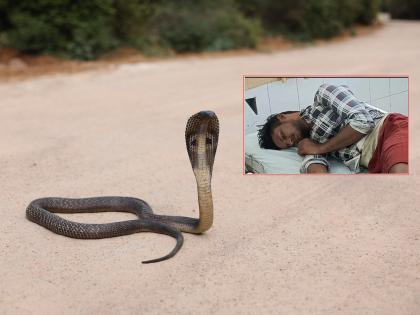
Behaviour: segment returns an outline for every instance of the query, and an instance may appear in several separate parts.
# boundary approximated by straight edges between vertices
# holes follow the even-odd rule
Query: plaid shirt
[[[337,135],[341,129],[348,125],[357,131],[364,134],[370,133],[381,119],[387,113],[356,98],[351,90],[346,86],[339,86],[324,84],[318,89],[314,98],[314,104],[300,111],[300,117],[313,126],[310,132],[311,139],[318,143],[324,143],[331,138]],[[351,161],[357,160],[356,166],[350,167],[358,172],[358,162],[361,152],[356,143],[334,152],[328,154],[349,166],[353,164]],[[325,155],[309,155],[304,158],[301,171],[306,172],[308,166],[313,163],[320,163],[329,166]]]

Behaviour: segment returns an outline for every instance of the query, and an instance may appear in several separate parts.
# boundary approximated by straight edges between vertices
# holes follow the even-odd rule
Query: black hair
[[[289,114],[298,112],[300,111],[285,111],[277,114],[273,114],[267,117],[267,120],[264,125],[260,125],[257,127],[261,127],[258,131],[258,141],[261,148],[278,150],[279,149],[274,143],[272,137],[272,133],[275,127],[276,127],[281,124],[280,120],[278,119],[278,115],[283,114]]]
[[[277,114],[277,115],[284,114],[298,113],[301,111],[286,111],[282,112]]]
[[[276,145],[274,143],[271,136],[272,132],[276,126],[277,127],[280,123],[280,122],[277,117],[277,114],[271,114],[267,119],[267,120],[264,125],[259,125],[263,127],[258,130],[258,141],[261,148],[268,149],[278,149]]]

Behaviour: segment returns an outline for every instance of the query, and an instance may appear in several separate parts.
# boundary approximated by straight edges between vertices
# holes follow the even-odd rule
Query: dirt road
[[[419,137],[420,61],[420,22],[391,22],[378,32],[345,41],[272,54],[219,58],[202,58],[124,65],[115,68],[69,75],[63,74],[0,85],[0,188],[0,314],[266,314],[418,314],[420,307],[420,202],[418,170],[420,166]],[[250,176],[242,176],[242,74],[410,74],[410,164],[411,176]],[[194,179],[186,153],[183,135],[186,121],[190,114],[203,109],[213,109],[220,118],[221,136],[215,164],[213,184],[215,207],[215,226],[203,236],[185,235],[185,245],[174,259],[158,264],[142,265],[140,261],[161,256],[173,247],[173,239],[164,236],[146,233],[95,241],[75,240],[56,235],[26,220],[25,208],[32,199],[44,196],[78,197],[108,195],[136,196],[147,200],[158,213],[197,216],[197,205]],[[105,213],[90,215],[73,215],[72,219],[85,222],[107,222],[132,218],[132,215]]]

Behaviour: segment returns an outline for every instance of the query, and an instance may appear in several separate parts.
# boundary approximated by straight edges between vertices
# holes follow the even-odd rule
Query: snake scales
[[[168,235],[176,239],[176,244],[170,253],[160,258],[144,261],[142,263],[151,263],[165,260],[171,258],[179,251],[183,244],[183,236],[181,232],[185,232],[197,234],[203,233],[211,227],[213,222],[213,205],[211,187],[212,170],[218,142],[219,124],[217,116],[212,111],[202,111],[190,117],[186,125],[185,134],[186,145],[188,154],[196,180],[199,206],[199,219],[195,218],[154,214],[151,208],[145,201],[136,198],[112,196],[75,199],[54,197],[37,199],[30,203],[26,210],[26,215],[28,219],[50,230],[55,233],[69,237],[81,239],[96,239],[114,237],[140,232],[153,232]],[[138,216],[138,220],[132,220],[102,224],[91,224],[79,223],[64,219],[54,213],[90,213],[93,212],[130,212]]]

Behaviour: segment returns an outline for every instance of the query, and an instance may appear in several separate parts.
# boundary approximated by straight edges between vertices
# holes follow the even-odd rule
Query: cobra
[[[176,244],[170,253],[160,258],[144,261],[142,263],[152,263],[161,261],[171,258],[179,251],[183,244],[183,237],[182,232],[200,234],[210,229],[213,223],[213,204],[211,188],[212,171],[218,143],[219,129],[219,122],[215,113],[211,111],[201,111],[188,119],[185,131],[185,136],[187,151],[196,180],[199,209],[199,218],[155,214],[147,202],[137,198],[113,196],[85,198],[78,199],[50,197],[37,199],[31,202],[25,211],[28,219],[46,228],[55,233],[68,237],[80,239],[97,239],[115,237],[140,232],[153,232],[167,235],[176,239]],[[129,212],[137,215],[138,219],[101,224],[91,224],[74,222],[63,218],[55,213],[91,213],[93,212]]]

